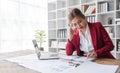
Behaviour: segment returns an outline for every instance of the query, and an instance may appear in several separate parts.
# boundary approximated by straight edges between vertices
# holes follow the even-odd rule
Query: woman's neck
[[[84,28],[80,29],[80,30],[85,37],[86,28],[85,26]]]

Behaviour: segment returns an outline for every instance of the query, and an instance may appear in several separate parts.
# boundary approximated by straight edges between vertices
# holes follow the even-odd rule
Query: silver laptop
[[[40,58],[40,60],[48,60],[59,59],[58,54],[56,53],[52,53],[48,52],[50,53],[41,53]]]
[[[35,48],[35,51],[37,55],[37,58],[40,60],[46,60],[59,59],[59,57],[57,53],[47,52],[40,52],[44,50],[45,49],[41,49],[39,48],[37,43],[36,40],[32,40],[33,44]]]

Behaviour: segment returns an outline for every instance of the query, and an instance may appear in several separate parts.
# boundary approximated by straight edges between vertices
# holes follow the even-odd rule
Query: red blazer
[[[89,23],[88,21],[88,24],[90,31],[92,41],[94,49],[94,50],[97,54],[97,57],[100,58],[115,58],[111,55],[110,50],[111,52],[114,48],[114,46],[109,36],[104,28],[101,24],[100,22],[93,23]],[[66,54],[68,55],[72,55],[75,50],[76,50],[78,56],[82,56],[82,53],[80,49],[80,40],[79,33],[78,29],[75,29],[75,33],[72,40],[70,42],[69,39],[66,45]]]

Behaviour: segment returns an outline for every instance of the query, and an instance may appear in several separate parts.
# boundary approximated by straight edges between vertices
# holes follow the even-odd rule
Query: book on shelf
[[[118,50],[119,48],[120,50],[120,39],[117,39],[117,52]]]
[[[116,23],[120,25],[120,20],[116,22]]]
[[[85,13],[87,9],[89,6],[90,5],[83,5],[82,8],[83,12]]]
[[[67,30],[59,30],[58,33],[58,38],[66,38],[67,36]]]
[[[91,11],[91,14],[94,14],[96,11],[96,7],[93,7]]]
[[[56,48],[58,45],[57,41],[51,41],[51,47]]]
[[[96,11],[96,7],[94,6],[89,6],[85,12],[86,16],[88,14],[94,14]]]
[[[87,19],[88,22],[95,22],[95,16],[88,16]]]
[[[110,7],[108,2],[106,2],[98,4],[98,12],[105,12],[110,11]]]

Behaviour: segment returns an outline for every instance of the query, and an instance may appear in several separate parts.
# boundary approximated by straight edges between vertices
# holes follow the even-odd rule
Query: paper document
[[[75,56],[73,55],[69,56],[65,55],[59,55],[60,60],[61,59],[68,60],[72,60],[72,61],[77,58],[79,58],[79,56]]]
[[[82,73],[115,73],[118,68],[118,66],[116,65],[104,65],[95,63],[93,62],[88,61],[84,62],[83,64],[80,64],[82,65],[78,67],[73,69],[66,70],[62,73],[79,73],[77,72]]]
[[[84,61],[82,62],[88,61],[92,61],[96,59],[94,58],[89,58],[81,56],[81,57],[73,59],[76,61]]]
[[[21,56],[7,59],[6,60],[17,63],[19,65],[33,70],[43,73],[51,73],[49,72],[54,73],[61,73],[66,70],[73,68],[73,66],[70,66],[68,62],[65,62],[58,59],[54,60],[38,60],[36,56],[36,54],[32,54],[32,55]]]
[[[95,59],[96,58],[89,58],[82,56],[76,56],[72,55],[72,56],[60,55],[61,60],[62,59],[74,61],[84,61],[82,62],[87,61],[91,61]]]
[[[117,65],[104,65],[95,63],[91,61],[90,60],[89,62],[87,58],[75,56],[63,57],[66,59],[70,59],[70,61],[66,60],[68,61],[63,61],[58,59],[54,60],[38,60],[36,56],[36,54],[32,54],[32,55],[21,56],[7,59],[9,61],[17,63],[17,64],[30,69],[43,73],[115,73],[118,67]],[[70,66],[72,65],[70,64],[74,65],[78,66],[76,67]],[[78,61],[83,61],[84,59],[84,62],[80,62]],[[73,60],[75,61],[71,61],[71,59]],[[87,62],[86,60],[87,59]]]
[[[40,60],[46,60],[55,59],[59,59],[59,57],[57,53],[44,53],[46,54],[42,53],[41,52]]]

